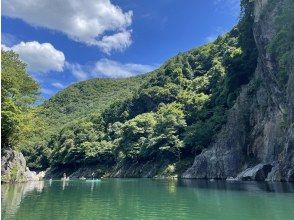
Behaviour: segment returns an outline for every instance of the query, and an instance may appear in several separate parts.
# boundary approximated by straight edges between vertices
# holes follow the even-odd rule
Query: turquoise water
[[[294,220],[294,184],[275,184],[246,182],[216,182],[193,180],[163,180],[141,179],[104,179],[100,182],[72,181],[65,182],[57,181],[32,182],[24,184],[2,185],[1,194],[2,205],[1,212],[2,219],[18,219],[22,220],[47,219],[66,219],[70,220],[79,219],[164,219],[234,220],[255,220],[270,219]]]

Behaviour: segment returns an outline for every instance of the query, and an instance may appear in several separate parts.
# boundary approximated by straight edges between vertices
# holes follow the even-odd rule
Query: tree
[[[3,148],[16,148],[20,141],[22,136],[29,127],[25,116],[32,110],[32,106],[38,98],[39,86],[37,82],[26,72],[26,65],[20,60],[18,55],[12,51],[3,51],[2,49],[1,53],[2,57],[1,76],[2,85],[1,90],[1,97],[2,101],[1,106],[2,110],[1,112],[2,122],[1,131],[2,135],[1,142]]]
[[[160,105],[155,117],[157,122],[156,127],[155,134],[152,141],[154,142],[153,146],[158,146],[158,150],[160,154],[165,155],[171,158],[178,158],[179,160],[181,150],[184,145],[180,137],[180,135],[184,130],[186,126],[185,115],[182,109],[181,104],[177,103],[172,103],[170,104],[164,104]]]
[[[119,146],[117,150],[119,154],[123,154],[125,159],[130,160],[138,160],[141,156],[144,157],[144,150],[147,146],[154,132],[156,121],[154,117],[154,113],[146,113],[136,116],[135,118],[125,122],[121,129],[121,137],[119,142]]]

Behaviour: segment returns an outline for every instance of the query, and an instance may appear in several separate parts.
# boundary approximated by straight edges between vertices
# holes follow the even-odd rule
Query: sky
[[[57,92],[76,82],[98,77],[117,78],[133,76],[151,71],[157,68],[168,59],[180,53],[212,41],[232,28],[237,23],[240,9],[240,0],[94,0],[2,0],[2,18],[1,47],[5,50],[12,50],[19,54],[21,60],[27,64],[28,72],[41,84],[41,94],[45,99],[49,98]]]

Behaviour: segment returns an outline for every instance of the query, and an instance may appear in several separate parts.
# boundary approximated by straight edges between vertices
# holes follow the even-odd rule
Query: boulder
[[[9,149],[7,149],[2,151],[1,164],[1,182],[7,183],[12,182],[17,182],[38,181],[44,178],[44,172],[40,172],[38,175],[35,171],[30,171],[28,167],[26,167],[26,162],[24,157],[22,153],[15,150]]]
[[[248,168],[239,174],[238,175],[236,178],[236,180],[251,180],[262,181],[266,179],[269,173],[272,169],[272,165],[270,164],[259,164],[255,166],[254,167]]]

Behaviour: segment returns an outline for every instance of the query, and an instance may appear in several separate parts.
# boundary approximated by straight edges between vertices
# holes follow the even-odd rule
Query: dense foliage
[[[32,135],[37,134],[39,129],[43,128],[43,122],[36,116],[37,110],[32,107],[38,97],[39,86],[36,81],[32,79],[26,71],[26,65],[20,61],[18,55],[11,51],[1,51],[1,101],[1,141],[2,149],[11,148],[21,148],[21,145]],[[35,126],[39,124],[38,131]]]
[[[76,133],[80,131],[83,127],[87,133],[91,133],[92,131],[85,121],[88,118],[95,117],[108,107],[113,103],[120,101],[132,96],[132,93],[137,90],[142,83],[147,80],[148,75],[127,78],[125,79],[93,79],[74,84],[63,90],[44,103],[39,109],[38,116],[46,123],[46,127],[40,131],[38,135],[32,135],[23,144],[22,151],[27,160],[29,166],[35,169],[40,169],[50,165],[49,157],[51,157],[53,147],[51,143],[59,132],[63,132],[62,128],[66,127]],[[91,137],[89,141],[91,144],[86,144],[85,147],[89,148],[92,152],[101,147],[96,145],[95,138]],[[66,157],[65,161],[70,162]],[[80,129],[77,131],[74,129]],[[60,145],[60,147],[66,143]],[[76,139],[80,137],[79,135]]]
[[[55,129],[73,120],[92,114],[98,114],[109,106],[111,103],[120,101],[130,96],[133,91],[137,90],[140,84],[145,80],[146,76],[141,76],[137,77],[133,77],[124,79],[93,79],[74,84],[63,90],[44,103],[44,108],[40,115],[50,123],[50,129]]]

